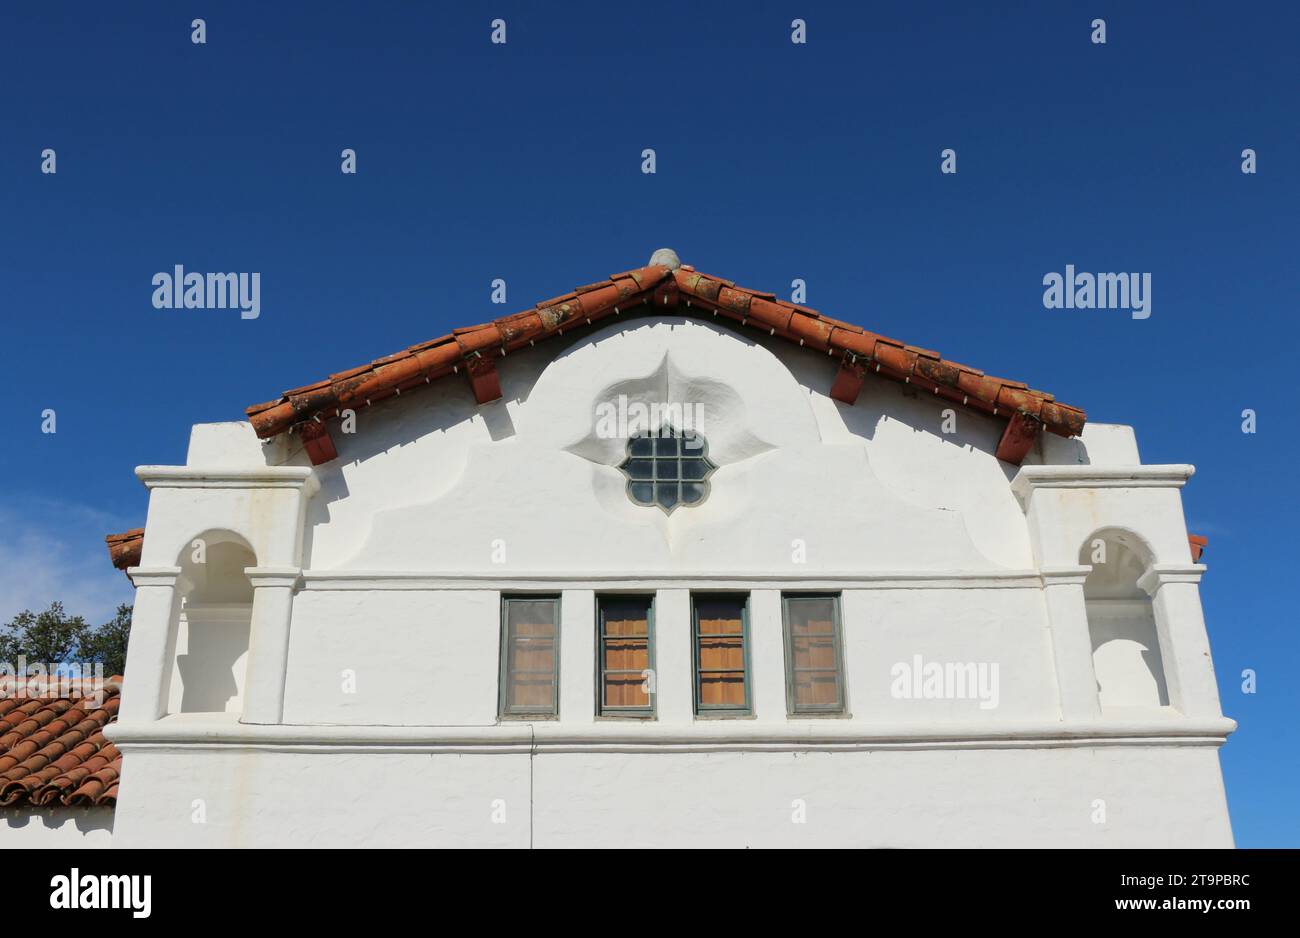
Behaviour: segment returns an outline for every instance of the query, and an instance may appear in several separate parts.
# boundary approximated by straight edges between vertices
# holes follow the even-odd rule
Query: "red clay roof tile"
[[[114,805],[122,762],[121,754],[105,737],[102,730],[117,719],[122,677],[116,676],[104,681],[102,701],[93,696],[56,696],[58,679],[30,678],[26,685],[7,677],[0,682],[0,807],[26,802],[36,805]]]
[[[110,534],[105,538],[113,565],[124,572],[130,567],[139,565],[142,551],[144,528],[138,528],[117,534]]]
[[[826,351],[896,381],[908,383],[975,410],[1008,418],[1019,412],[1040,421],[1045,429],[1064,437],[1080,434],[1086,419],[1084,411],[1055,401],[1052,395],[1031,389],[1021,382],[987,376],[983,372],[942,358],[938,352],[911,346],[821,314],[809,308],[777,300],[773,294],[736,286],[733,281],[699,272],[684,264],[674,270],[658,264],[610,275],[608,280],[590,284],[491,322],[454,330],[450,335],[418,344],[374,362],[331,375],[327,380],[286,391],[279,399],[251,406],[245,410],[259,437],[270,438],[312,418],[335,417],[344,406],[361,401],[378,401],[396,392],[458,372],[471,357],[499,358],[512,349],[618,313],[634,304],[680,303],[694,315],[723,315],[799,344]]]

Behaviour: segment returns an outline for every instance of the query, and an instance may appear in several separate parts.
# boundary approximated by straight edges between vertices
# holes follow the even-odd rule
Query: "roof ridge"
[[[484,357],[499,358],[516,349],[612,314],[618,314],[630,304],[648,302],[650,292],[673,273],[667,266],[655,265],[613,274],[607,279],[537,303],[533,307],[476,325],[456,329],[439,339],[429,340],[360,366],[330,375],[327,379],[285,391],[279,399],[250,406],[245,410],[259,437],[269,438],[307,420],[337,415],[342,408],[359,403],[369,404],[446,375],[456,373]]]
[[[683,305],[687,309],[728,318],[840,358],[849,373],[843,386],[838,377],[831,396],[851,403],[867,369],[980,412],[1009,418],[1018,415],[1023,422],[1066,437],[1080,433],[1087,418],[1083,410],[1058,402],[1053,395],[943,358],[938,352],[911,345],[822,314],[811,308],[777,299],[774,294],[738,286],[732,280],[694,270],[690,265],[651,263],[538,303],[528,309],[464,328],[283,393],[278,399],[250,406],[245,411],[258,436],[265,439],[296,428],[303,433],[314,462],[324,462],[336,455],[332,443],[317,442],[325,433],[307,425],[340,415],[343,409],[360,404],[369,405],[464,369],[481,404],[501,396],[494,363],[512,350],[622,312],[632,305]],[[124,550],[134,532],[126,532],[109,550]],[[660,250],[652,259],[677,259],[673,252]]]

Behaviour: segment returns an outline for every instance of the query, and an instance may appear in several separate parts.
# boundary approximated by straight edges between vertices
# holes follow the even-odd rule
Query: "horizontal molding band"
[[[1142,465],[1123,467],[1080,465],[1023,465],[1011,482],[1011,488],[1024,502],[1035,490],[1049,488],[1075,488],[1090,489],[1113,488],[1181,488],[1193,474],[1196,468],[1188,464]]]
[[[181,567],[138,566],[127,568],[126,573],[136,588],[149,587],[159,587],[174,588],[181,571]]]
[[[202,722],[186,719],[131,724],[119,722],[104,729],[107,736],[124,752],[135,750],[258,750],[284,752],[499,753],[642,753],[756,751],[847,751],[937,749],[993,749],[1084,748],[1103,746],[1220,746],[1237,726],[1234,720],[1224,719],[1190,721],[1180,719],[1076,723],[952,724],[947,726],[853,725],[827,723],[766,725],[716,721],[681,726],[650,723],[631,728],[598,723],[580,728],[550,723],[507,723],[485,726],[250,725],[231,720]]]
[[[1179,583],[1198,584],[1208,568],[1202,564],[1183,565],[1177,564],[1161,564],[1153,566],[1138,578],[1137,586],[1153,597],[1159,588],[1165,585]]]
[[[199,467],[146,465],[137,467],[134,474],[148,488],[185,488],[296,489],[311,494],[318,489],[319,481],[311,467],[271,466],[251,468],[204,469]]]
[[[738,589],[836,590],[845,589],[986,589],[997,588],[1042,589],[1042,579],[1035,571],[951,572],[810,573],[713,573],[681,572],[638,573],[618,572],[584,574],[536,572],[505,574],[499,572],[427,573],[396,571],[303,571],[302,589],[332,590],[553,589]]]

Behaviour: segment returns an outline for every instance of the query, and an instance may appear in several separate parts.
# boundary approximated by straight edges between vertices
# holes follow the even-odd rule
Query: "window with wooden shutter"
[[[786,654],[788,711],[792,714],[823,713],[844,713],[845,701],[839,614],[839,597],[834,595],[788,595],[783,598]]]
[[[600,596],[599,603],[599,711],[602,715],[651,717],[654,713],[653,642],[653,609],[652,596]]]
[[[560,601],[558,597],[503,597],[503,633],[501,691],[501,715],[508,716],[555,717],[558,713],[558,630]]]
[[[747,611],[747,596],[743,594],[717,594],[693,596],[693,630],[695,669],[695,700],[697,713],[705,713],[745,715],[751,713]]]

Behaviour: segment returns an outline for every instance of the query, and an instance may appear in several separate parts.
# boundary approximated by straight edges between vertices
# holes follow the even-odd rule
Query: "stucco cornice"
[[[1194,466],[1186,464],[1117,467],[1103,467],[1083,465],[1055,466],[1023,466],[1011,482],[1012,490],[1024,504],[1036,490],[1044,489],[1160,488],[1180,488],[1195,472]]]
[[[1177,564],[1158,564],[1146,571],[1137,581],[1137,586],[1152,597],[1161,586],[1172,583],[1185,583],[1198,584],[1207,569],[1206,565],[1198,564],[1187,565]]]
[[[189,488],[212,489],[226,488],[245,489],[299,489],[309,496],[317,490],[320,481],[311,467],[277,466],[241,468],[208,469],[184,466],[139,466],[135,471],[138,479],[148,488]]]
[[[128,568],[125,572],[137,588],[154,586],[163,587],[174,587],[178,578],[182,571],[180,567],[170,566],[137,566]]]

